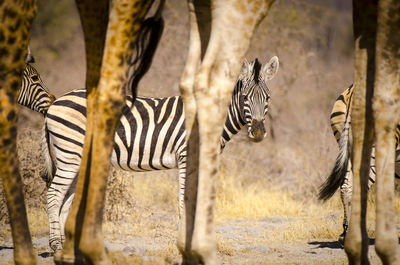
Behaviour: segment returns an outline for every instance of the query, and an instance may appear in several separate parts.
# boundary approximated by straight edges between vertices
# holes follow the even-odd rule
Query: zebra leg
[[[190,174],[186,175],[187,168],[186,157],[186,147],[182,155],[180,155],[178,160],[179,178],[179,228],[177,242],[177,247],[181,254],[183,259],[182,264],[198,264],[197,258],[193,256],[191,252],[192,232],[194,228],[194,216],[196,208],[196,202],[197,192],[188,192],[194,190],[193,186],[198,183],[198,179],[197,174]],[[190,171],[194,171],[192,170],[188,169]]]
[[[64,171],[57,168],[56,173],[50,186],[47,194],[48,206],[48,214],[50,230],[49,235],[49,244],[52,250],[56,252],[62,248],[63,237],[64,233],[64,224],[60,218],[61,212],[61,208],[67,193],[77,173],[78,168],[68,171]],[[68,210],[66,210],[66,216],[68,213],[69,207],[67,208],[63,207]],[[65,215],[65,209],[64,212]]]
[[[183,256],[185,252],[187,237],[186,224],[187,218],[186,220],[185,201],[185,197],[184,199],[185,193],[186,167],[186,163],[181,163],[179,160],[178,165],[179,176],[178,183],[178,200],[179,222],[179,229],[178,233],[177,246],[180,252],[181,252]]]
[[[179,177],[178,198],[178,204],[179,218],[180,222],[186,223],[185,222],[185,213],[186,215],[185,206],[185,202],[184,198],[185,194],[186,171],[186,161],[184,162],[179,162],[178,165]]]
[[[196,120],[196,102],[193,89],[195,80],[196,73],[206,46],[206,42],[209,37],[209,31],[203,29],[210,24],[204,23],[198,23],[202,16],[198,17],[198,10],[193,0],[187,0],[190,26],[189,47],[185,67],[179,85],[180,91],[185,109],[185,116],[186,138],[188,141],[184,156],[185,164],[185,173],[187,176],[181,176],[183,165],[178,162],[179,172],[179,189],[180,187],[179,203],[180,219],[177,246],[182,256],[182,264],[199,264],[194,254],[191,247],[194,225],[197,192],[198,170],[197,172],[198,160],[198,123]],[[201,36],[203,36],[203,45],[200,37],[199,26],[202,26],[203,32]],[[185,204],[193,211],[185,211]],[[204,46],[203,51],[200,47]],[[183,158],[181,154],[179,158]],[[191,204],[193,208],[189,207]]]
[[[66,199],[62,206],[60,213],[60,229],[61,241],[62,245],[64,244],[65,240],[65,226],[66,220],[68,216],[69,211],[72,204],[73,198],[74,200],[74,193],[72,194],[67,194],[65,198],[67,198]]]
[[[340,244],[344,245],[344,243],[349,223],[349,213],[351,212],[351,208],[352,186],[352,180],[353,178],[351,168],[351,162],[349,162],[348,170],[346,175],[345,178],[344,182],[341,187],[341,199],[343,206],[344,211],[343,222],[343,231],[341,235],[339,236],[338,240]]]

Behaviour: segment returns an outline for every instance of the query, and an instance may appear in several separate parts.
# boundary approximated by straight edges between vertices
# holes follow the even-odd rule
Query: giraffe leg
[[[366,219],[367,187],[369,167],[369,155],[368,150],[370,150],[371,144],[368,148],[369,139],[373,138],[371,134],[368,139],[364,134],[363,128],[372,127],[370,123],[368,127],[364,118],[364,122],[361,121],[365,113],[361,110],[357,110],[361,104],[365,102],[356,98],[356,92],[361,92],[361,87],[354,85],[358,89],[354,94],[352,116],[353,140],[352,162],[353,168],[353,190],[351,204],[351,213],[348,232],[347,232],[344,247],[349,260],[349,264],[369,264],[367,254],[368,256],[368,236],[366,230]]]
[[[376,152],[375,156],[377,189],[376,197],[376,251],[384,264],[400,264],[400,251],[398,245],[398,237],[395,223],[394,204],[394,180],[396,149],[394,133],[400,116],[400,56],[398,52],[400,47],[400,37],[396,34],[392,33],[400,31],[400,2],[392,0],[381,0],[378,5],[378,26],[376,56],[375,91],[373,101],[373,106],[375,126],[376,144]]]
[[[98,264],[108,264],[103,246],[98,246],[103,244],[102,233],[102,221],[105,198],[106,182],[109,169],[110,159],[114,143],[115,129],[120,120],[125,100],[124,87],[129,66],[126,59],[132,52],[133,43],[135,42],[139,34],[140,29],[145,16],[153,1],[136,1],[114,0],[110,15],[110,19],[108,29],[105,49],[101,72],[101,77],[98,85],[94,112],[96,116],[93,125],[92,152],[90,168],[89,184],[88,188],[81,241],[79,248],[88,261]]]
[[[236,5],[222,1],[214,1],[212,5],[212,28],[210,38],[205,55],[196,77],[194,87],[194,93],[197,104],[197,116],[199,132],[199,177],[197,193],[196,215],[192,243],[192,251],[201,263],[208,264],[217,264],[216,247],[214,227],[214,210],[216,190],[218,175],[220,146],[219,145],[222,125],[225,120],[231,94],[245,54],[249,46],[251,37],[257,25],[266,14],[268,8],[272,2],[258,1],[249,2],[247,6]],[[237,27],[231,27],[232,24],[241,25]],[[221,45],[228,42],[230,45]]]
[[[28,223],[24,201],[23,190],[23,183],[18,170],[18,162],[16,141],[17,133],[17,117],[18,109],[16,103],[18,89],[13,93],[10,91],[6,91],[5,87],[12,87],[7,85],[7,82],[11,83],[16,82],[14,87],[18,88],[21,82],[20,75],[14,76],[10,74],[5,77],[6,85],[0,84],[0,97],[2,101],[0,109],[0,133],[1,137],[0,160],[0,174],[2,178],[11,226],[12,235],[14,247],[14,260],[15,264],[35,264],[37,263],[32,244]]]
[[[198,20],[200,21],[204,28],[206,23],[210,28],[210,18],[206,11],[202,12],[198,10],[210,10],[209,5],[203,6],[199,6],[199,2],[194,3],[192,0],[188,0],[189,17],[190,25],[190,30],[189,49],[184,70],[179,84],[181,97],[184,102],[185,112],[186,137],[188,140],[186,155],[185,176],[181,176],[181,171],[179,175],[180,188],[184,188],[184,194],[178,196],[184,200],[180,202],[180,216],[177,242],[177,246],[182,256],[182,264],[199,264],[197,258],[192,255],[191,248],[192,238],[194,227],[194,222],[196,205],[198,178],[198,172],[199,150],[198,145],[199,141],[198,128],[198,123],[196,115],[196,102],[193,90],[194,82],[197,69],[200,64],[202,55],[202,46],[206,46],[209,38],[209,29],[200,36]]]
[[[73,262],[77,242],[79,245],[79,250],[90,264],[109,264],[108,258],[104,250],[103,238],[101,229],[105,195],[106,184],[111,154],[114,143],[115,128],[119,121],[123,104],[125,99],[123,87],[128,69],[127,59],[138,36],[142,22],[153,1],[137,1],[115,0],[112,4],[103,59],[102,63],[90,64],[92,58],[88,54],[88,69],[97,68],[101,65],[101,77],[97,86],[98,74],[94,70],[94,76],[88,76],[88,125],[85,138],[85,143],[75,198],[66,225],[66,241],[63,252],[56,258],[61,261]],[[95,24],[89,19],[85,18],[85,13],[92,19],[99,15],[104,17],[104,13],[99,14],[87,12],[89,10],[93,11],[97,1],[81,4],[81,17],[86,37],[85,41],[88,53],[90,45],[96,46],[98,40],[87,31],[94,30],[93,25],[100,26]],[[81,233],[78,228],[83,220]],[[107,6],[108,0],[102,3]],[[103,12],[108,8],[102,8]],[[76,224],[74,220],[78,216]],[[74,235],[75,230],[79,233]]]
[[[85,210],[85,205],[84,198],[87,196],[88,168],[91,144],[91,140],[93,136],[93,111],[95,99],[96,86],[100,77],[100,71],[105,41],[108,18],[109,8],[107,0],[99,1],[88,1],[76,0],[76,4],[80,15],[85,41],[85,45],[87,64],[86,80],[87,96],[87,128],[85,136],[85,141],[90,143],[84,145],[81,164],[78,176],[75,195],[65,226],[65,242],[62,250],[57,252],[54,257],[56,264],[75,264],[84,263],[83,258],[80,254],[78,248],[82,231],[83,213]],[[93,41],[95,39],[98,41]]]
[[[17,104],[17,99],[21,84],[22,76],[25,65],[25,57],[28,43],[31,24],[36,12],[36,1],[34,0],[24,2],[8,0],[0,2],[0,12],[2,15],[2,21],[0,25],[0,97],[1,101],[0,106],[0,174],[2,178],[11,226],[12,235],[14,247],[14,260],[15,264],[36,264],[37,262],[33,248],[27,219],[23,193],[23,183],[18,170],[18,159],[16,150],[17,124],[18,109]]]
[[[352,110],[352,131],[353,135],[352,156],[353,180],[353,188],[350,223],[345,242],[345,249],[350,264],[369,264],[368,257],[368,236],[366,230],[366,210],[368,177],[370,165],[370,156],[373,136],[372,117],[371,99],[373,91],[374,62],[375,42],[375,35],[376,29],[374,19],[376,16],[376,3],[369,1],[353,0],[353,17],[355,48],[355,65],[354,92]]]

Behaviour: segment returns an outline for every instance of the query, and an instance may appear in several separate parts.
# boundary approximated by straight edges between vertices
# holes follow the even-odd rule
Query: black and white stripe
[[[132,97],[127,97],[120,122],[116,130],[115,143],[111,159],[113,166],[124,170],[135,171],[147,171],[179,168],[179,209],[181,214],[183,210],[183,195],[186,173],[186,140],[184,106],[180,97],[159,98],[137,97],[134,103]],[[48,139],[44,146],[44,150],[49,162],[55,160],[55,171],[51,165],[48,169],[50,186],[48,192],[48,209],[50,228],[50,245],[54,251],[59,249],[64,239],[63,231],[65,222],[74,193],[74,183],[80,164],[86,127],[86,89],[78,89],[68,93],[56,100],[48,110],[45,121],[45,128]],[[238,133],[243,126],[247,125],[249,138],[256,141],[261,141],[265,134],[264,122],[270,96],[270,92],[265,83],[276,74],[279,62],[277,57],[273,57],[269,63],[263,68],[257,59],[250,63],[244,62],[242,73],[235,87],[221,139],[221,149],[230,140],[233,135]]]
[[[330,175],[320,188],[319,199],[326,200],[333,196],[337,189],[340,187],[342,204],[344,208],[343,229],[343,233],[339,236],[339,241],[343,243],[347,230],[349,222],[350,207],[352,192],[352,169],[350,155],[352,139],[351,128],[351,111],[354,88],[353,84],[340,95],[335,102],[330,117],[331,125],[333,133],[339,145],[339,151],[335,166]],[[395,177],[400,178],[400,123],[396,126],[395,134],[396,144]],[[371,151],[370,170],[368,184],[368,190],[375,182],[376,177],[375,160],[375,147],[373,146]]]
[[[52,95],[44,84],[39,74],[35,68],[27,62],[26,66],[24,70],[21,89],[17,99],[17,102],[21,105],[27,107],[44,115],[46,114],[48,109],[52,103],[56,98]]]

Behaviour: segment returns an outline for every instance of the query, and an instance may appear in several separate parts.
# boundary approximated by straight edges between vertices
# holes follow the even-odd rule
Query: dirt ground
[[[231,221],[230,220],[219,223],[216,228],[219,259],[221,264],[347,264],[347,259],[343,249],[337,241],[324,239],[309,241],[276,241],[269,231],[280,231],[284,233],[286,226],[293,222],[293,218],[264,218],[262,219],[246,219]],[[170,214],[165,212],[149,217],[147,221],[152,222],[159,228],[152,238],[140,234],[127,236],[106,234],[106,247],[111,253],[119,252],[125,257],[134,257],[144,264],[179,264],[181,259],[176,249],[165,254],[165,250],[173,247],[177,226],[172,226]],[[39,264],[53,264],[53,258],[49,251],[48,237],[34,237],[33,243],[38,255]],[[12,264],[13,247],[11,242],[0,242],[0,264]],[[380,264],[376,256],[372,239],[369,253],[371,264]]]

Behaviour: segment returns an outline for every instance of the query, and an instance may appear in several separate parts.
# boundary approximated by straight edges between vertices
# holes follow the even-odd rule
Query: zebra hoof
[[[52,240],[50,243],[50,247],[53,251],[55,253],[62,249],[62,247],[61,240],[59,239],[55,239],[57,240]]]

